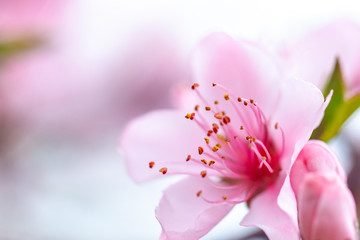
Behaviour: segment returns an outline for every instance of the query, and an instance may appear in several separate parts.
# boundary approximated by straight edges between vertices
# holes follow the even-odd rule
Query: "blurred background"
[[[162,229],[154,217],[154,210],[161,196],[162,190],[177,178],[167,178],[140,185],[135,184],[129,177],[118,141],[120,134],[130,119],[153,109],[170,107],[175,104],[171,97],[178,87],[190,83],[189,57],[195,44],[210,32],[223,31],[235,38],[241,38],[261,42],[274,51],[329,23],[340,20],[349,20],[360,23],[360,4],[358,0],[326,1],[279,1],[242,0],[232,1],[204,1],[88,0],[0,0],[0,239],[43,239],[50,240],[65,239],[72,240],[157,239]],[[330,144],[344,161],[346,170],[350,172],[357,162],[351,159],[360,159],[360,153],[355,151],[360,140],[360,115],[357,111],[350,120],[348,126]],[[245,206],[239,206],[203,239],[238,239],[249,232],[237,225],[246,213]],[[360,189],[360,177],[355,174],[351,183],[354,189]]]

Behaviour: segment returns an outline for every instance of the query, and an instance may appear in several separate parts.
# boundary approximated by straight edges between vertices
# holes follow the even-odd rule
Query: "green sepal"
[[[346,88],[339,61],[337,60],[332,74],[323,92],[324,96],[326,96],[333,90],[332,98],[328,106],[325,111],[324,117],[321,123],[317,129],[315,129],[311,137],[313,139],[319,139],[327,142],[337,134],[344,123],[351,115],[360,105],[360,94],[357,95],[349,99],[345,99],[345,94]]]
[[[26,36],[28,37],[23,37],[9,40],[5,41],[0,41],[0,60],[5,57],[7,57],[11,56],[15,54],[21,53],[28,50],[33,48],[36,47],[41,44],[41,40],[38,38],[30,36]]]

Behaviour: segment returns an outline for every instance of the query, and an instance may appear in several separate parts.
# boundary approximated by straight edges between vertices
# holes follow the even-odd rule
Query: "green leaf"
[[[30,36],[26,36],[28,37],[24,37],[10,40],[6,41],[1,41],[0,44],[0,60],[5,57],[11,56],[28,50],[33,48],[41,44],[41,40],[38,38]]]
[[[333,89],[333,95],[331,100],[325,112],[324,117],[320,125],[313,133],[311,139],[319,139],[327,142],[338,133],[341,127],[344,123],[351,115],[360,105],[360,95],[356,95],[350,99],[345,99],[345,92],[346,90],[340,64],[339,65],[339,61],[336,61],[335,67],[326,87],[323,92],[324,96],[327,96]]]

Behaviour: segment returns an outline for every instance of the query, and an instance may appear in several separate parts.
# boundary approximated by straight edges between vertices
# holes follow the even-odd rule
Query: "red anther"
[[[237,102],[240,102],[242,101],[242,98],[240,97],[239,96],[237,100],[239,101]]]
[[[206,177],[207,173],[208,172],[204,170],[203,171],[202,170],[200,174],[204,179]]]
[[[191,87],[192,90],[196,90],[194,89],[200,86],[199,85],[198,83],[194,83]]]
[[[202,161],[206,166],[207,162],[205,159],[204,159],[201,159],[201,163]]]
[[[254,100],[252,99],[250,99],[250,103],[253,104],[254,102]]]
[[[226,115],[223,119],[224,124],[226,124],[230,123],[230,118],[227,116]]]
[[[214,117],[218,119],[222,119],[223,115],[223,113],[219,112],[215,114]]]
[[[167,172],[167,168],[165,167],[162,168],[158,171],[162,173],[162,174],[166,174]]]
[[[212,124],[213,128],[219,129],[219,126],[215,123]]]
[[[198,152],[200,156],[204,151],[203,148],[199,146],[198,148]]]
[[[191,113],[190,120],[193,120],[195,116],[195,113]]]
[[[206,106],[205,109],[206,111],[210,111],[212,109],[210,107]]]
[[[188,155],[186,159],[186,161],[189,161],[191,159],[191,155]]]
[[[247,106],[248,104],[248,102],[246,101],[244,101],[244,105]]]
[[[201,197],[199,196],[203,193],[201,192],[203,191],[199,190],[196,195],[197,197]]]
[[[153,168],[153,167],[155,163],[156,162],[151,161],[150,163],[149,161],[149,168]]]
[[[196,105],[194,108],[195,111],[198,111],[199,107],[199,105]]]
[[[245,128],[242,126],[240,126],[240,130],[243,130]]]
[[[213,83],[212,86],[215,87],[216,85],[216,83]]]
[[[214,131],[210,130],[207,132],[207,136],[210,137],[213,132]]]
[[[217,133],[218,131],[218,129],[214,127],[213,130],[214,133]]]
[[[278,123],[276,121],[275,125],[275,129],[278,129]]]

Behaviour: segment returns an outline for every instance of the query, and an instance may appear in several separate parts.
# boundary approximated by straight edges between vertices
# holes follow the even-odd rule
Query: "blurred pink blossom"
[[[315,140],[308,142],[302,150],[296,160],[291,170],[290,180],[297,199],[298,218],[301,235],[304,240],[327,239],[341,240],[344,239],[357,239],[357,230],[355,202],[351,193],[346,186],[346,176],[338,160],[325,143]]]
[[[121,145],[125,152],[129,174],[137,181],[143,181],[166,174],[184,174],[189,176],[165,190],[156,212],[156,216],[163,228],[161,239],[196,239],[204,235],[220,221],[236,204],[249,201],[251,210],[242,222],[243,226],[259,226],[271,239],[298,239],[298,234],[296,217],[285,211],[287,207],[278,201],[279,195],[292,195],[291,185],[284,184],[287,172],[298,153],[309,138],[312,131],[320,122],[329,99],[324,102],[324,97],[316,87],[303,81],[296,81],[283,78],[283,70],[275,64],[274,57],[256,43],[238,42],[223,34],[214,34],[204,40],[194,52],[192,65],[195,83],[190,91],[184,91],[181,106],[177,109],[154,111],[131,122],[122,136]]]
[[[64,5],[66,5],[67,0],[0,0],[0,33],[15,34],[42,34],[53,29],[54,25],[60,22],[62,12]]]
[[[326,26],[307,35],[293,44],[290,44],[287,48],[283,48],[281,53],[285,60],[290,75],[295,76],[303,80],[312,82],[321,89],[323,89],[334,68],[337,57],[341,66],[346,85],[347,97],[350,97],[360,92],[360,25],[354,22],[348,21],[339,21]]]

